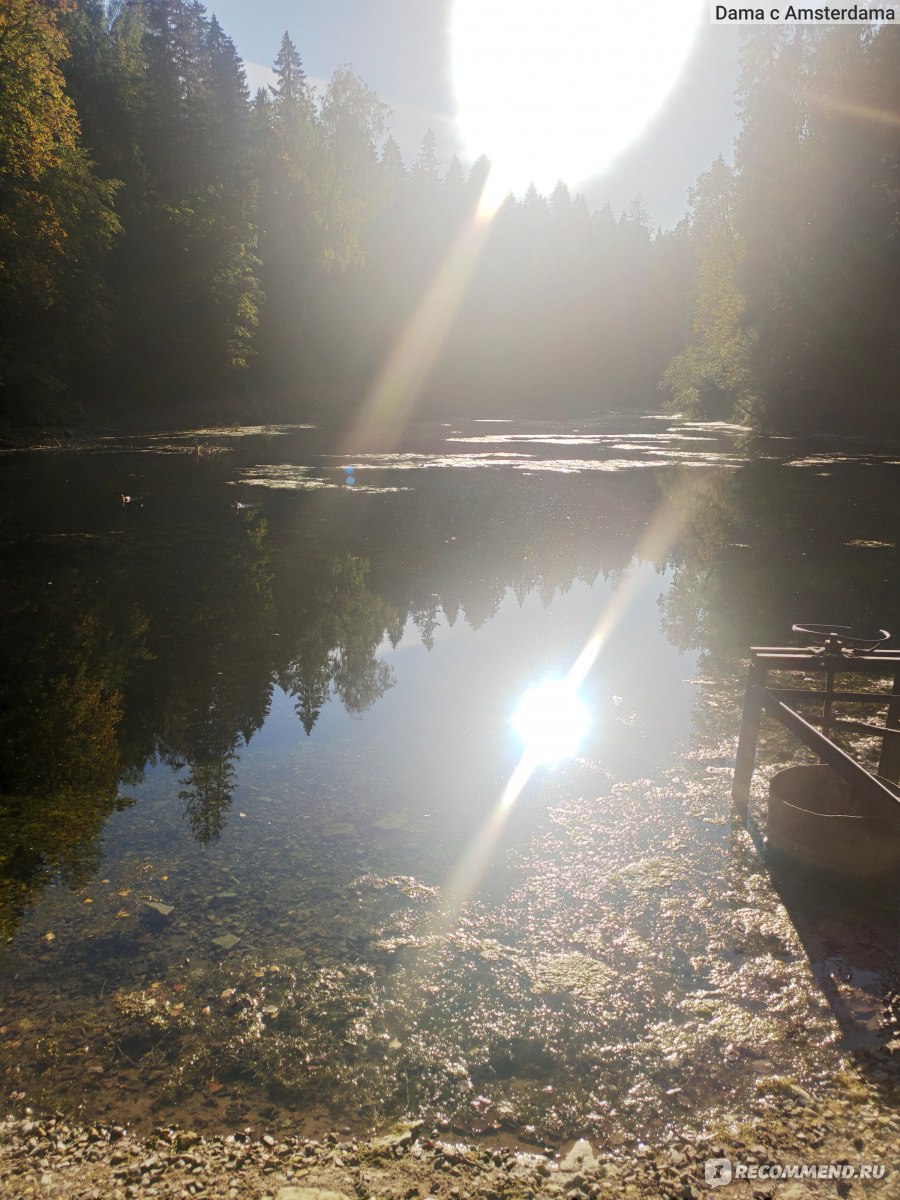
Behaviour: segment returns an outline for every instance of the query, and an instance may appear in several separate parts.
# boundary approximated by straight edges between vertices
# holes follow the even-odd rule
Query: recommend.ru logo
[[[711,1186],[720,1186],[730,1183],[732,1179],[732,1165],[728,1158],[706,1159],[704,1173],[706,1183]]]

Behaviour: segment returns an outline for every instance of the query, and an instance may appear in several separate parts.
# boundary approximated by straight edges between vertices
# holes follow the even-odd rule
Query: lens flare
[[[603,170],[645,130],[679,80],[705,14],[704,0],[645,0],[639,7],[627,0],[454,0],[450,25],[454,86],[460,131],[470,158],[484,153],[492,161],[496,187],[521,194],[532,181],[542,192],[551,190],[559,178],[574,186]]]
[[[547,680],[529,689],[520,702],[512,718],[512,726],[524,744],[526,754],[533,760],[540,763],[553,763],[572,756],[578,749],[590,725],[590,715],[588,709],[569,682],[564,680]]]

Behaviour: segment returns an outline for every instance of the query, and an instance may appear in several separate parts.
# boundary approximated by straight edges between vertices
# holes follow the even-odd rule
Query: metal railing
[[[737,813],[745,821],[763,712],[771,716],[851,784],[873,799],[889,820],[900,821],[900,652],[881,648],[890,635],[881,630],[878,639],[859,639],[848,636],[840,627],[794,625],[794,631],[825,638],[821,644],[808,647],[752,647],[731,796]],[[855,734],[882,739],[877,771],[871,772],[834,741],[833,734]],[[887,708],[884,725],[867,720],[851,720],[835,715],[835,703]],[[823,688],[770,686],[771,671],[824,675]],[[852,675],[891,680],[891,690],[858,691],[835,688],[839,675]],[[809,700],[822,709],[819,715],[801,715],[793,705]]]

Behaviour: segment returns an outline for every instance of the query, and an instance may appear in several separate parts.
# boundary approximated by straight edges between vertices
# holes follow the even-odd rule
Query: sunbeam
[[[857,120],[896,128],[900,126],[900,113],[887,109],[843,99],[837,96],[818,93],[811,95],[810,99],[822,112],[850,117]]]
[[[423,296],[413,316],[391,352],[363,403],[359,417],[348,438],[347,451],[365,449],[376,442],[382,446],[394,444],[408,421],[455,317],[489,235],[493,218],[503,200],[488,174],[474,214],[460,232]]]

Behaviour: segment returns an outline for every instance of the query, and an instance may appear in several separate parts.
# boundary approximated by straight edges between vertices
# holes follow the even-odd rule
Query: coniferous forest
[[[7,430],[64,422],[144,427],[175,420],[306,419],[342,424],[355,413],[461,230],[472,220],[489,163],[440,162],[429,130],[414,162],[405,162],[390,132],[390,110],[349,67],[339,67],[321,96],[309,86],[299,48],[286,32],[274,64],[276,84],[251,96],[234,43],[198,0],[2,0],[0,14],[0,405]],[[607,205],[594,212],[561,181],[547,197],[532,189],[501,207],[417,401],[419,415],[570,415],[660,405],[707,418],[735,418],[767,430],[900,434],[896,391],[900,368],[900,72],[900,34],[896,26],[755,27],[746,39],[738,95],[741,124],[732,165],[716,160],[691,189],[689,213],[674,230],[657,230],[638,198],[620,215]]]

